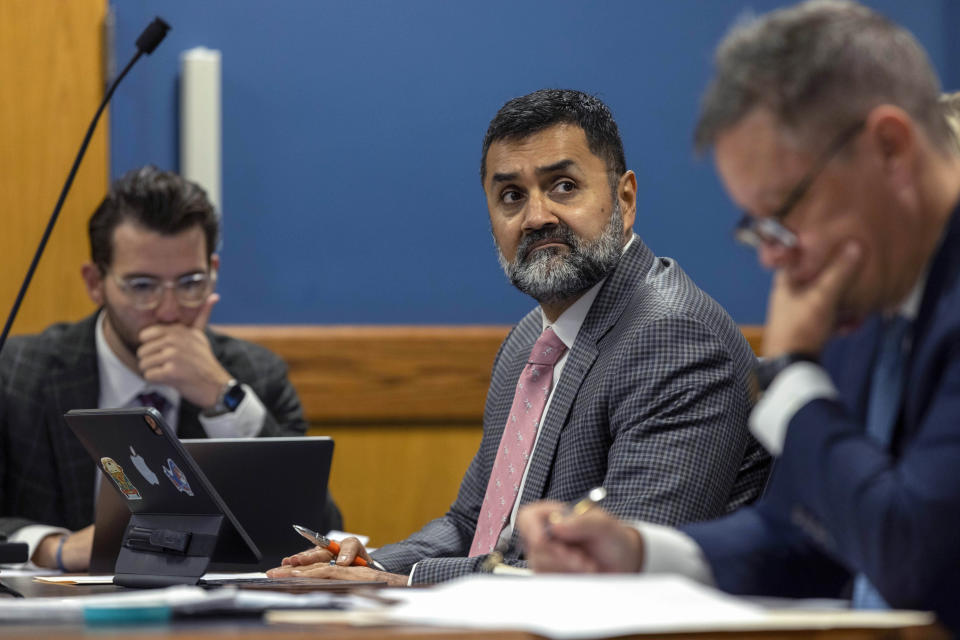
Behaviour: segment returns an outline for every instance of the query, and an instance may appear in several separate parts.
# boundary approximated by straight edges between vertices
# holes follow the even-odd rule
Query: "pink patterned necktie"
[[[469,553],[471,557],[492,552],[519,495],[519,489],[552,384],[554,366],[566,350],[566,346],[555,334],[552,328],[546,328],[536,342],[518,381],[512,405],[495,460],[478,520],[476,532]]]

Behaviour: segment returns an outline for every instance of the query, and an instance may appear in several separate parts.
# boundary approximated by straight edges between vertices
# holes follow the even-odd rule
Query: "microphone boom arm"
[[[13,305],[0,336],[0,352],[1,352],[26,293],[54,227],[71,186],[102,113],[117,87],[133,66],[145,52],[151,54],[170,28],[160,17],[156,19],[146,28],[137,41],[138,50],[121,72],[111,84],[99,106],[88,128],[44,232]]]

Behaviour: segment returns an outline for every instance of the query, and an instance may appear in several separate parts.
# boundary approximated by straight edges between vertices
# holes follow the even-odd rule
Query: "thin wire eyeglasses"
[[[202,305],[206,300],[216,281],[217,276],[216,271],[189,273],[171,281],[148,276],[132,276],[124,278],[112,273],[112,278],[120,290],[127,296],[134,308],[143,311],[153,310],[159,306],[161,302],[166,289],[172,289],[177,302],[183,307],[194,308]]]
[[[783,225],[783,221],[804,196],[819,175],[834,157],[857,136],[866,124],[865,120],[860,120],[840,132],[806,174],[787,195],[782,205],[775,210],[770,216],[756,217],[745,213],[735,227],[734,234],[735,239],[742,244],[755,248],[766,245],[790,248],[795,247],[798,241],[795,233]]]

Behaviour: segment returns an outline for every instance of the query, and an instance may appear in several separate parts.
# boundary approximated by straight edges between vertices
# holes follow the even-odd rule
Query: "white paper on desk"
[[[60,571],[53,569],[38,568],[32,569],[11,569],[3,568],[0,571],[0,578],[11,577],[33,577],[40,576],[61,575]]]
[[[63,585],[95,585],[112,584],[114,575],[69,575],[35,576],[34,580],[38,582]],[[240,580],[266,578],[266,574],[262,572],[250,572],[248,573],[207,573],[202,576],[202,580],[214,580],[227,582],[231,580]]]
[[[713,629],[743,622],[759,622],[764,616],[763,609],[678,576],[666,575],[547,576],[540,575],[531,577],[468,576],[423,592],[386,613],[392,621],[458,627],[523,630],[557,639],[615,636],[641,632],[657,632]]]
[[[47,575],[45,576],[35,576],[33,581],[51,584],[66,585],[93,585],[112,584],[113,579],[113,575]]]
[[[838,610],[833,602],[830,609],[804,610],[826,604],[815,601],[800,602],[798,608],[787,610],[771,610],[675,575],[536,576],[520,578],[485,575],[467,577],[427,590],[411,590],[401,604],[384,612],[389,621],[456,627],[523,630],[556,639],[597,638],[643,633],[655,633],[711,631],[800,630],[858,628],[890,628],[928,625],[934,623],[934,616],[927,612],[901,611],[864,611]],[[387,596],[395,590],[379,592]]]

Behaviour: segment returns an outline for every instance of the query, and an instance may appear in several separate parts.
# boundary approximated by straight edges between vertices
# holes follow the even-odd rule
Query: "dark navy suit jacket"
[[[864,573],[892,607],[934,610],[942,622],[956,631],[960,630],[960,303],[960,213],[955,211],[939,250],[933,258],[913,334],[902,407],[889,450],[875,444],[865,434],[865,419],[872,367],[879,338],[880,319],[874,316],[853,334],[832,341],[823,354],[823,363],[839,392],[839,399],[808,402],[790,421],[781,458],[776,460],[767,493],[758,503],[722,519],[684,528],[702,546],[719,587],[732,593],[805,597],[843,595],[854,573]]]

